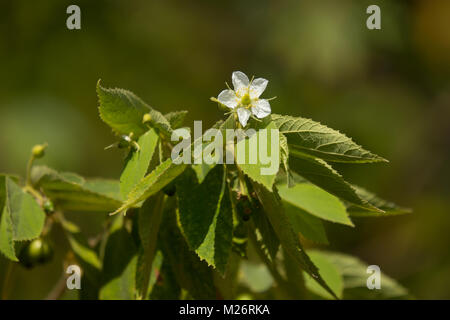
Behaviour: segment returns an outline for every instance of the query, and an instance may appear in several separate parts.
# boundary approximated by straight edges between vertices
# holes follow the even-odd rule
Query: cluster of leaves
[[[250,120],[249,125],[257,130],[275,128],[280,132],[280,167],[273,175],[261,175],[261,168],[268,166],[259,162],[255,164],[174,164],[170,156],[173,143],[170,139],[173,131],[183,126],[186,110],[164,114],[152,108],[130,91],[105,88],[97,84],[100,117],[122,140],[117,144],[128,151],[125,167],[119,180],[87,179],[72,173],[61,173],[44,166],[34,166],[23,189],[16,177],[0,175],[0,250],[9,260],[18,261],[17,255],[24,243],[33,239],[45,237],[53,223],[63,228],[74,257],[83,270],[81,298],[94,299],[175,299],[186,298],[205,299],[247,297],[258,297],[261,292],[270,292],[274,297],[295,298],[315,297],[330,298],[397,298],[407,296],[406,290],[383,274],[383,289],[376,292],[366,289],[366,265],[355,258],[336,253],[304,249],[302,243],[328,244],[324,224],[329,222],[353,226],[351,218],[355,216],[379,217],[404,213],[408,211],[346,181],[329,163],[337,162],[357,164],[387,161],[364,149],[343,134],[309,119],[272,114],[260,122]],[[94,241],[87,241],[78,227],[64,218],[64,211],[112,212],[121,214],[108,216],[103,233]],[[236,116],[232,115],[224,121],[220,121],[213,126],[221,131],[237,127]],[[254,252],[264,264],[258,267],[245,258]],[[56,210],[43,210],[50,200]],[[236,143],[248,144],[248,138]]]

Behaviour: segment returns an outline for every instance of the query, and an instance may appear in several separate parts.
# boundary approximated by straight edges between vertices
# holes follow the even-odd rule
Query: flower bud
[[[152,118],[150,114],[149,113],[145,113],[147,114],[144,114],[143,119],[143,123],[146,123],[151,122]]]
[[[42,144],[44,145],[35,145],[32,149],[32,155],[36,158],[42,158],[45,154],[45,149],[47,148],[47,144]]]
[[[54,206],[52,201],[48,199],[46,199],[43,204],[43,208],[46,213],[49,214],[53,213],[54,211]]]

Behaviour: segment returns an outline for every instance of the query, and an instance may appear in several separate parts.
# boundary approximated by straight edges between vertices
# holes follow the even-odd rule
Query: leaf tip
[[[112,216],[117,214],[123,212],[124,216],[126,215],[127,209],[126,207],[121,207],[119,208],[113,212],[108,214],[110,215],[108,216]]]
[[[355,224],[350,220],[352,219],[348,218],[348,221],[344,224],[350,227],[355,228]]]
[[[389,160],[384,158],[380,156],[378,156],[379,160],[379,162],[387,163],[391,163],[390,162]]]

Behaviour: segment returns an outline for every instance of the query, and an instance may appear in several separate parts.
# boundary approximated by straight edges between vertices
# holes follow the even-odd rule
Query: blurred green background
[[[419,299],[450,299],[450,168],[450,0],[395,1],[334,1],[267,0],[189,1],[162,0],[156,1],[44,1],[2,0],[0,4],[0,171],[23,175],[31,146],[37,143],[49,142],[49,149],[43,163],[62,171],[72,171],[87,176],[119,178],[123,156],[119,151],[102,149],[115,140],[109,129],[98,117],[95,84],[100,77],[105,86],[130,89],[154,107],[163,112],[185,109],[190,111],[188,122],[203,119],[205,128],[224,116],[208,98],[218,94],[235,69],[270,80],[266,96],[278,96],[271,104],[273,112],[309,117],[346,133],[368,149],[390,160],[389,164],[350,166],[336,166],[350,181],[365,187],[392,201],[413,208],[415,214],[388,218],[355,220],[356,229],[328,224],[330,248],[356,255],[370,264],[378,264],[382,271],[397,279]],[[28,271],[20,267],[15,268],[9,298],[44,298],[62,273],[61,258],[65,244],[57,242],[57,258],[49,265]],[[88,234],[98,232],[104,215],[84,214],[69,216],[80,223]],[[82,30],[66,29],[66,7],[74,3],[81,7]],[[375,3],[381,7],[382,30],[366,29],[366,7]],[[5,260],[0,256],[0,286],[5,274]]]

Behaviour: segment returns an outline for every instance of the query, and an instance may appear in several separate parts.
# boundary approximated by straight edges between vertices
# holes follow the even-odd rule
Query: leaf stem
[[[35,189],[30,185],[27,184],[23,189],[24,191],[29,193],[37,199],[41,205],[44,203],[44,197]]]
[[[24,191],[29,193],[37,199],[41,206],[42,206],[44,202],[44,198],[33,186],[31,179],[31,172],[34,161],[36,157],[34,153],[32,153],[28,161],[26,171],[26,183],[23,189]]]

